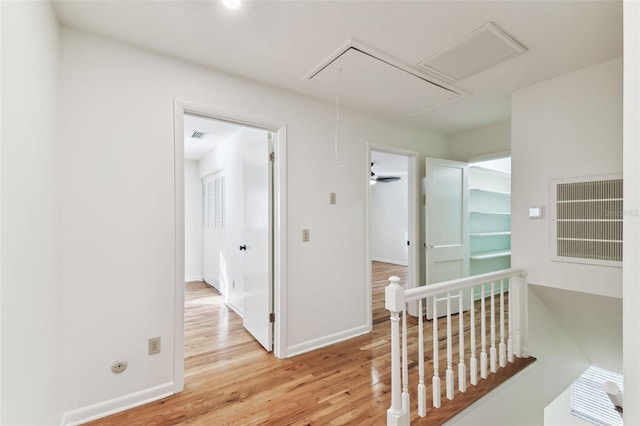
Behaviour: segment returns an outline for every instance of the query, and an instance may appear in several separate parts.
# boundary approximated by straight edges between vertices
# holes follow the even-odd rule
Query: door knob
[[[246,251],[247,248],[246,245],[241,245],[239,248],[239,250],[244,251]]]

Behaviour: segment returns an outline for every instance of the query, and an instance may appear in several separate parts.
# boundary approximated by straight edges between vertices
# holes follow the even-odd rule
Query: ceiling
[[[240,9],[228,10],[218,1],[144,1],[54,0],[55,8],[61,23],[136,45],[191,62],[333,102],[337,90],[310,82],[307,77],[350,40],[364,44],[402,68],[421,76],[426,72],[417,65],[491,21],[526,49],[525,53],[452,84],[466,95],[423,111],[408,113],[373,104],[369,100],[344,98],[343,103],[373,112],[409,120],[434,130],[450,134],[503,120],[510,116],[510,93],[520,88],[622,55],[622,1],[303,1],[244,1]]]
[[[185,160],[190,160],[197,161],[208,154],[218,146],[231,137],[243,127],[240,125],[228,122],[190,114],[184,114],[184,156]],[[202,133],[199,138],[193,136],[195,131]]]
[[[371,151],[371,161],[373,164],[371,169],[377,176],[405,176],[408,172],[408,157],[404,155],[375,151]]]

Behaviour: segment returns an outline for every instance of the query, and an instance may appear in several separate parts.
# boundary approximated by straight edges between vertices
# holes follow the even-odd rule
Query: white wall
[[[560,394],[552,403],[545,407],[544,414],[544,426],[590,426],[594,424],[571,414],[571,387],[568,387],[565,391]]]
[[[197,161],[185,161],[184,170],[185,178],[184,182],[185,214],[185,281],[203,280],[203,257],[202,253],[203,241],[202,193],[202,182],[199,173],[199,166]]]
[[[55,424],[59,421],[61,409],[60,338],[61,286],[59,258],[60,229],[56,113],[58,70],[58,26],[50,2],[1,2],[1,86],[2,92],[1,169],[1,215],[0,230],[2,251],[1,256],[1,333],[2,345],[1,388],[2,424],[11,425]]]
[[[530,286],[529,315],[529,351],[544,368],[544,397],[547,404],[563,391],[590,363],[608,363],[606,367],[619,371],[622,360],[620,332],[622,325],[620,298],[622,294],[621,268],[606,267],[550,261],[549,187],[552,178],[622,173],[622,60],[617,58],[516,91],[512,97],[512,264],[527,268]],[[527,207],[540,205],[545,207],[545,217],[541,220],[528,220]]]
[[[407,176],[400,176],[401,180],[383,183],[379,182],[371,186],[370,199],[371,210],[370,215],[372,254],[372,260],[408,266],[408,187]]]
[[[288,150],[288,325],[285,346],[288,353],[303,351],[366,330],[366,307],[365,204],[368,178],[367,141],[399,145],[425,155],[447,157],[446,138],[405,123],[371,116],[345,109],[341,117],[341,168],[332,157],[336,115],[332,105],[181,62],[65,27],[62,32],[61,81],[61,161],[63,193],[63,284],[64,374],[69,378],[59,393],[65,396],[65,410],[72,410],[169,383],[173,380],[174,233],[173,102],[176,98],[207,106],[232,117],[287,126]],[[163,336],[163,353],[149,357],[145,351],[148,337]],[[125,374],[114,376],[108,368],[117,358],[129,359],[129,368]],[[311,241],[303,244],[300,238],[303,227],[311,230]],[[337,192],[338,205],[328,205],[328,192]]]
[[[640,340],[638,336],[640,328],[640,287],[640,243],[640,149],[640,113],[640,3],[628,1],[624,3],[624,158],[624,269],[623,314],[624,361],[625,401],[640,401],[640,366],[638,362],[640,358]],[[640,424],[640,404],[626,404],[624,408],[625,425]]]
[[[445,424],[451,426],[536,426],[544,425],[544,417],[542,408],[542,389],[541,366],[535,363],[521,372],[514,378],[506,382]]]
[[[622,173],[622,59],[618,58],[519,90],[512,95],[512,265],[526,265],[531,283],[615,297],[622,297],[622,269],[618,268],[550,261],[551,232],[548,212],[542,220],[530,220],[527,216],[528,206],[541,206],[551,209],[549,191],[551,178],[578,177]]]
[[[510,151],[511,143],[511,120],[505,120],[500,122],[451,135],[450,140],[450,158],[459,161],[468,161],[497,154],[503,156]]]

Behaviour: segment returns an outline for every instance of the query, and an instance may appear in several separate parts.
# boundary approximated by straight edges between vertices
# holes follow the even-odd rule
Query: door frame
[[[174,270],[175,272],[174,315],[174,393],[181,392],[184,388],[184,256],[185,248],[184,231],[184,113],[191,113],[210,118],[263,129],[275,134],[273,142],[274,161],[273,166],[273,184],[271,197],[273,209],[272,233],[273,249],[272,255],[273,269],[273,307],[275,314],[275,320],[273,334],[273,353],[278,358],[286,358],[287,338],[287,225],[287,125],[281,123],[275,124],[261,118],[217,109],[213,107],[194,103],[174,98],[174,160],[175,250]]]
[[[369,331],[373,328],[372,307],[372,281],[371,266],[372,259],[371,246],[370,211],[370,184],[371,152],[376,151],[390,154],[406,156],[408,165],[407,173],[408,191],[408,235],[411,242],[408,251],[408,283],[407,288],[413,288],[419,286],[420,276],[420,234],[418,192],[420,185],[418,177],[418,161],[419,153],[399,147],[375,142],[367,142],[366,159],[366,176],[365,207],[365,226],[366,231],[365,235],[366,271],[366,299],[367,307],[366,312]],[[409,307],[409,313],[417,316],[417,305],[413,303]]]

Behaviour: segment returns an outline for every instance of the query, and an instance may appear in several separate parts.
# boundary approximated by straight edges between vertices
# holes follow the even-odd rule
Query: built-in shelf
[[[497,212],[479,211],[470,211],[471,214],[488,215],[498,215],[509,216],[512,214],[509,212]]]
[[[512,195],[508,192],[500,191],[489,190],[481,188],[470,188],[469,191],[473,193],[482,194],[493,195],[509,197]]]
[[[473,260],[481,260],[497,258],[510,256],[512,251],[508,250],[501,250],[499,251],[492,251],[484,252],[473,254],[471,254],[470,259]]]
[[[474,232],[470,233],[470,236],[475,237],[483,237],[502,236],[506,236],[511,235],[511,231],[500,231],[496,232]]]
[[[470,169],[474,169],[488,174],[499,175],[507,177],[510,179],[511,173],[504,171],[478,166],[470,165],[469,167]]]
[[[483,163],[469,166],[469,231],[470,271],[471,275],[486,273],[510,267],[511,241],[511,192],[510,173],[485,167]]]

